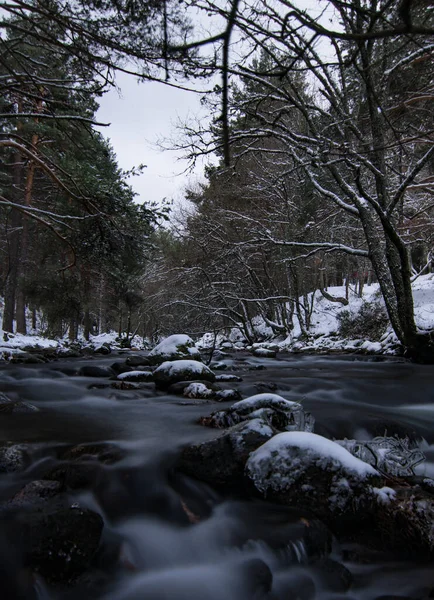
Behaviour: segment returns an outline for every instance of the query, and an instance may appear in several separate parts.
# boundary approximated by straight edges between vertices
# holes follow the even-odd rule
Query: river
[[[107,600],[250,600],[331,599],[428,598],[434,587],[434,573],[431,566],[387,561],[381,555],[376,562],[368,551],[366,560],[354,560],[351,550],[334,543],[329,557],[352,575],[348,586],[342,573],[323,574],[324,557],[317,560],[308,553],[303,536],[297,539],[296,525],[303,516],[263,502],[224,497],[205,485],[173,472],[172,466],[179,448],[186,444],[210,439],[221,432],[197,425],[196,419],[230,403],[190,400],[156,391],[152,383],[139,390],[115,390],[103,379],[76,375],[82,365],[108,366],[126,357],[111,355],[105,358],[60,360],[42,365],[4,365],[0,367],[0,391],[35,405],[39,413],[0,415],[0,440],[27,443],[32,449],[32,461],[24,472],[0,475],[0,500],[5,500],[22,485],[37,478],[46,467],[58,464],[58,448],[77,443],[108,442],[119,448],[123,458],[119,462],[101,467],[102,476],[85,490],[71,494],[71,500],[100,513],[104,520],[103,541],[106,547],[120,549],[118,558],[100,562],[98,567],[105,584],[83,594],[82,588],[54,589],[37,578],[32,596],[41,600],[100,598]],[[431,367],[412,364],[400,360],[350,356],[279,355],[277,359],[258,359],[239,352],[224,359],[232,373],[242,377],[242,383],[221,385],[238,388],[243,397],[264,391],[273,391],[302,404],[316,419],[315,431],[330,438],[366,440],[383,433],[405,435],[418,439],[428,461],[418,469],[425,475],[434,477],[434,372]],[[266,368],[248,371],[248,365]]]

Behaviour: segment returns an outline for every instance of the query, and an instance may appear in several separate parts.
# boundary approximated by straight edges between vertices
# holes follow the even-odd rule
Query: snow
[[[213,390],[209,389],[205,384],[198,382],[193,382],[184,389],[183,394],[185,397],[192,398],[205,398],[210,397],[214,394]]]
[[[199,350],[195,347],[194,342],[188,335],[182,334],[174,334],[164,339],[150,352],[149,356],[156,356],[171,357],[180,353],[184,353],[184,349],[192,357],[199,357]]]
[[[253,318],[253,327],[258,338],[265,341],[253,344],[254,349],[267,348],[294,351],[329,352],[359,352],[379,354],[396,354],[399,350],[399,344],[390,326],[380,341],[361,339],[343,339],[338,336],[339,324],[339,317],[344,310],[356,315],[364,302],[383,304],[378,284],[364,285],[362,299],[358,296],[350,285],[347,306],[327,300],[318,291],[308,294],[307,302],[314,304],[308,340],[303,339],[301,329],[296,315],[293,316],[293,327],[290,334],[285,338],[275,336],[271,328],[258,316]],[[422,330],[434,330],[434,273],[418,277],[413,283],[414,311],[417,326]],[[27,347],[45,349],[50,348],[60,350],[70,346],[68,339],[49,339],[40,335],[6,334],[0,330],[0,340],[4,340],[6,335],[6,341],[0,341],[0,358],[8,358],[19,353]],[[168,360],[179,353],[178,347],[183,346],[186,351],[185,358],[199,358],[198,348],[211,348],[214,344],[214,334],[207,333],[195,344],[189,336],[184,334],[170,335],[151,351],[150,356],[159,355]],[[221,348],[223,344],[231,345],[233,350],[244,348],[246,340],[238,328],[233,328],[222,334],[217,334],[216,347]],[[119,348],[118,334],[114,331],[93,336],[88,343],[81,336],[77,345],[97,348],[107,343],[112,349]],[[334,297],[345,297],[346,291],[345,286],[327,287],[327,292]],[[145,341],[136,335],[131,345],[143,349]],[[0,298],[0,320],[2,317],[2,303]],[[274,344],[270,344],[270,340],[274,340]]]
[[[142,371],[136,370],[138,371],[130,371],[119,374],[117,377],[118,380],[132,380],[137,379],[144,378],[147,376],[151,377],[153,372],[149,371]]]
[[[262,393],[260,394],[254,395],[243,400],[237,402],[232,405],[231,409],[237,411],[241,411],[251,409],[256,409],[262,407],[271,405],[276,404],[280,407],[284,406],[289,409],[298,405],[299,404],[288,400],[277,394],[269,393]]]
[[[350,454],[347,450],[334,442],[314,433],[302,432],[286,432],[278,434],[255,451],[251,455],[249,459],[250,468],[258,467],[263,461],[268,462],[273,455],[279,455],[284,461],[288,454],[287,450],[295,447],[305,451],[307,455],[312,454],[326,459],[345,471],[362,478],[369,475],[378,475],[378,472],[371,466]]]
[[[391,488],[387,487],[378,488],[374,487],[373,490],[374,494],[376,494],[378,503],[383,504],[388,504],[392,502],[396,497],[396,491]]]
[[[200,375],[206,372],[212,373],[212,371],[202,363],[192,360],[178,360],[174,361],[166,361],[161,364],[154,372],[155,373],[167,372],[170,376],[174,376],[185,372],[194,373]]]

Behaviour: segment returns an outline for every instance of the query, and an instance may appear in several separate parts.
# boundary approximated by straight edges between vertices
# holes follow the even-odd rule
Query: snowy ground
[[[276,338],[271,330],[259,317],[254,325],[264,342],[254,345],[292,351],[331,352],[357,352],[394,354],[399,353],[399,346],[396,337],[390,327],[379,341],[356,337],[344,338],[339,335],[339,315],[348,310],[352,314],[357,314],[363,303],[382,303],[377,284],[364,287],[363,298],[359,298],[350,288],[349,305],[345,306],[339,303],[329,301],[318,292],[314,293],[312,320],[308,339],[302,339],[300,326],[295,315],[293,321],[293,330],[287,338]],[[0,329],[0,358],[7,358],[31,348],[38,349],[53,349],[60,353],[71,346],[66,338],[57,340],[44,338],[40,335],[5,335]],[[417,278],[413,285],[416,323],[422,330],[434,329],[434,273]],[[107,343],[112,349],[120,348],[116,332],[91,336],[90,343],[80,338],[76,344],[82,347],[87,346],[96,349]],[[233,329],[225,336],[219,335],[217,345],[224,349],[237,348],[245,348],[242,335],[239,330]],[[213,338],[212,334],[207,334],[196,343],[199,348],[213,345]],[[345,297],[345,287],[330,287],[326,292],[335,297]],[[142,339],[137,336],[133,341],[132,346],[140,349],[144,347]],[[2,314],[0,301],[0,319]]]
[[[294,315],[293,322],[293,329],[290,335],[284,339],[280,338],[273,338],[273,331],[259,318],[255,324],[257,331],[268,341],[254,346],[277,346],[283,350],[296,351],[329,352],[350,351],[357,352],[395,354],[400,350],[398,341],[390,326],[379,341],[356,337],[344,338],[339,335],[339,316],[344,311],[348,311],[355,316],[360,310],[363,303],[384,304],[377,283],[364,287],[362,299],[350,288],[349,301],[348,306],[327,300],[317,291],[314,296],[313,303],[313,310],[308,339],[303,339],[298,319]],[[429,274],[418,278],[413,284],[415,316],[418,327],[425,330],[434,329],[434,274]],[[233,330],[227,337],[221,336],[220,345],[224,348],[241,346],[242,336],[238,330]],[[345,297],[345,287],[328,287],[327,292],[334,297]],[[211,344],[212,336],[208,333],[199,343],[205,346]]]

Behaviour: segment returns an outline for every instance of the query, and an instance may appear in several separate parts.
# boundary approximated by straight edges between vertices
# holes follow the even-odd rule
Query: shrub
[[[353,313],[348,310],[344,310],[338,315],[339,327],[339,333],[341,337],[354,339],[359,338],[368,339],[374,341],[378,341],[384,334],[389,324],[389,320],[384,307],[380,304],[375,302],[364,302],[357,313]]]

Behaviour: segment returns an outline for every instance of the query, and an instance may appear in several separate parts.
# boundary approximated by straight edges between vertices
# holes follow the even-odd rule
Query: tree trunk
[[[19,280],[18,284],[18,288],[16,296],[16,326],[17,332],[26,335],[27,333],[25,303],[25,299],[24,292],[21,287],[21,283]]]
[[[8,249],[8,268],[5,285],[4,296],[3,330],[8,332],[13,333],[13,327],[19,271],[20,253],[20,246],[22,227],[22,215],[18,210],[12,209],[10,213],[10,226],[7,231]],[[19,203],[20,186],[22,175],[22,155],[18,152],[14,154],[13,176],[15,201]]]

